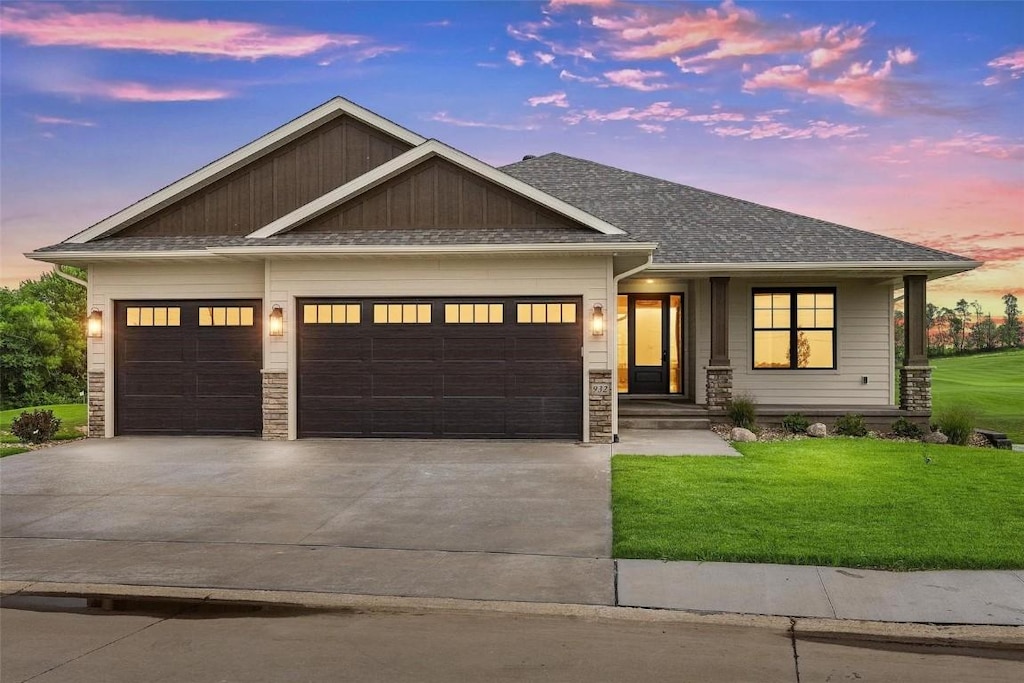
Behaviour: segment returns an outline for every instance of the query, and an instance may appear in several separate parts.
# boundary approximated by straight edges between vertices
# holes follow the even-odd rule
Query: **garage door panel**
[[[329,327],[309,325],[304,328],[303,342],[301,348],[300,362],[325,361],[354,361],[365,362],[371,359],[371,339],[349,338],[327,335],[321,330],[317,330],[320,336],[306,336],[306,330],[317,327]]]
[[[468,319],[460,310],[459,322],[446,322],[445,304],[462,301],[441,298],[430,303],[430,323],[422,323],[425,300],[416,300],[416,318],[392,317],[390,322],[374,323],[372,315],[363,315],[359,323],[300,322],[298,329],[299,436],[513,437],[581,438],[582,432],[582,324],[518,323],[516,303],[542,301],[530,297],[476,302]],[[374,310],[378,304],[400,304],[402,313],[409,300],[381,299],[299,299],[299,306],[324,306],[361,305],[363,311]],[[370,349],[369,358],[348,364],[336,361],[350,349]],[[501,305],[502,323],[492,323],[491,306]],[[563,297],[560,302],[571,302],[573,297]],[[477,318],[476,304],[480,306],[481,318]],[[371,391],[361,391],[366,382]]]
[[[432,399],[437,393],[442,378],[436,376],[402,371],[397,369],[392,373],[376,372],[372,377],[372,398],[379,398],[395,397],[400,398]]]
[[[506,385],[507,378],[503,367],[495,369],[474,371],[463,374],[457,374],[447,370],[443,376],[443,395],[446,399],[452,397],[496,397],[504,400],[507,392]]]
[[[421,436],[428,437],[437,434],[439,430],[439,411],[432,409],[411,410],[407,409],[385,410],[373,410],[371,417],[371,429],[373,434],[401,436]]]
[[[148,363],[164,361],[169,362],[183,362],[185,354],[181,336],[170,336],[162,338],[152,335],[138,335],[122,343],[122,357],[124,361]]]
[[[443,358],[446,361],[493,361],[504,362],[506,358],[506,339],[493,336],[478,335],[468,338],[444,339]]]
[[[513,359],[517,361],[547,361],[556,359],[575,360],[580,356],[580,342],[577,338],[569,339],[558,337],[551,338],[516,338],[514,342]]]
[[[115,303],[115,432],[119,434],[258,434],[262,427],[261,402],[262,335],[259,324],[261,307],[259,301],[140,301]],[[251,307],[254,325],[213,324],[205,327],[200,325],[200,307]],[[166,311],[175,310],[174,320]]]
[[[399,361],[403,362],[422,361],[435,361],[441,358],[442,350],[442,344],[440,339],[426,336],[409,336],[400,338],[373,338],[371,361]]]

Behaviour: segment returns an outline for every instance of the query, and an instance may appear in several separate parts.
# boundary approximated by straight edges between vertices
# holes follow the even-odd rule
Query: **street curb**
[[[798,639],[840,642],[887,643],[1024,652],[1024,626],[943,625],[755,615],[592,605],[430,598],[288,591],[200,588],[112,584],[0,581],[0,596],[74,597],[90,599],[172,601],[277,606],[329,611],[400,612],[450,611],[502,613],[533,616],[570,617],[593,620],[675,623],[763,628],[789,634]]]

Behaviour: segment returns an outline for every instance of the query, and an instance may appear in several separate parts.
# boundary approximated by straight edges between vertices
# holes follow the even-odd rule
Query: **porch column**
[[[901,409],[930,416],[931,408],[931,369],[928,364],[927,347],[926,306],[926,291],[927,275],[905,275],[904,280],[904,324],[905,362],[900,371],[900,405]]]
[[[706,371],[707,407],[713,410],[722,410],[731,402],[733,373],[729,357],[729,277],[711,277],[710,281],[711,291],[710,302],[711,324],[711,354]]]

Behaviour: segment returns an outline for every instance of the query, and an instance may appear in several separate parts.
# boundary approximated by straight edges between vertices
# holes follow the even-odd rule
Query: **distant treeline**
[[[996,323],[989,312],[985,312],[977,301],[969,302],[965,299],[960,299],[953,308],[939,307],[929,302],[926,307],[926,319],[929,356],[945,356],[1024,347],[1018,300],[1011,292],[1001,296],[1004,304],[1003,322]],[[897,350],[897,363],[901,363],[904,356],[904,312],[898,309],[895,314],[895,339]]]

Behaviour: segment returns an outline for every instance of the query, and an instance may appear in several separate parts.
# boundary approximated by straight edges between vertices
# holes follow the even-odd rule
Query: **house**
[[[607,443],[617,432],[620,400],[655,396],[717,415],[740,392],[779,412],[873,411],[874,416],[928,418],[930,399],[924,320],[926,282],[980,265],[963,257],[559,154],[546,154],[496,169],[436,140],[429,140],[342,98],[334,99],[56,245],[27,254],[37,260],[88,268],[90,327],[88,352],[90,436],[107,437],[123,434],[260,434],[267,439],[367,436],[579,439]],[[893,296],[896,287],[905,290],[907,365],[900,369],[900,390],[894,387]]]

